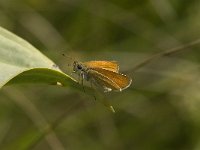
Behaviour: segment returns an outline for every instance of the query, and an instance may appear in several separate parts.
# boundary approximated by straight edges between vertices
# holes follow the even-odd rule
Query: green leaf
[[[0,28],[0,69],[1,67],[0,74],[0,88],[6,84],[25,83],[42,83],[55,84],[58,82],[62,83],[62,85],[66,85],[77,86],[76,81],[72,78],[66,74],[61,71],[58,67],[56,67],[55,63],[49,59],[38,50],[30,44],[21,38],[6,30],[1,27]]]
[[[62,83],[60,85],[73,87],[82,91],[83,91],[82,86],[79,85],[77,81],[68,75],[64,73],[59,69],[55,63],[42,54],[40,51],[35,48],[30,44],[24,40],[10,32],[0,27],[0,69],[1,67],[0,74],[0,88],[7,84],[30,83],[40,83],[55,84]],[[96,92],[96,96],[100,99],[104,99],[101,102],[113,112],[114,112],[113,106],[110,106],[109,102],[103,98],[101,94],[97,93]],[[94,95],[94,91],[90,88],[84,87],[89,95]]]

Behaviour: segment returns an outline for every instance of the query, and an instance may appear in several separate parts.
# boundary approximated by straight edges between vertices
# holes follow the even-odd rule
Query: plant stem
[[[168,56],[176,53],[183,50],[190,48],[199,44],[200,44],[200,39],[198,39],[196,40],[191,42],[183,45],[181,45],[177,47],[164,51],[160,52],[149,57],[145,59],[139,63],[132,69],[131,70],[130,72],[134,72],[139,69],[151,62],[160,57]]]

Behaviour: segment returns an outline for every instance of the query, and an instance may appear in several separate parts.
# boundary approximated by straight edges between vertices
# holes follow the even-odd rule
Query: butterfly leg
[[[84,79],[85,77],[83,72],[80,73],[82,88],[83,86],[83,90],[85,93],[85,89],[83,83],[84,85]]]
[[[78,82],[80,85],[79,81],[80,83],[81,74],[78,74]]]
[[[94,89],[92,80],[90,80],[90,84],[92,89]],[[95,91],[93,96],[95,101],[97,100],[95,95]]]

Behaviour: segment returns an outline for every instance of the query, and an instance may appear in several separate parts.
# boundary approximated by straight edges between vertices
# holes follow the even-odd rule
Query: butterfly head
[[[73,72],[77,72],[84,71],[84,67],[83,64],[79,63],[78,61],[74,61],[73,66]]]

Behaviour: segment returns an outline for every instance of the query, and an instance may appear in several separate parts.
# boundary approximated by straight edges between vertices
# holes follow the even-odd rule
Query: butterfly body
[[[119,66],[116,61],[90,61],[82,63],[80,62],[74,61],[73,68],[73,72],[77,73],[81,78],[82,80],[84,79],[100,87],[104,87],[103,88],[105,92],[114,91],[121,91],[125,89],[131,85],[132,79],[123,74],[119,73]]]

